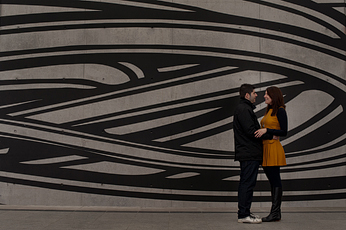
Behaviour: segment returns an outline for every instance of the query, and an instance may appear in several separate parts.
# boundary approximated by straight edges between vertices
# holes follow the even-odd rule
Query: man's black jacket
[[[233,124],[234,135],[235,145],[235,160],[238,161],[254,160],[262,162],[263,158],[263,150],[262,139],[272,139],[272,135],[266,133],[262,138],[258,138],[256,138],[254,134],[256,130],[260,129],[260,125],[258,121],[257,117],[254,112],[255,106],[248,100],[242,97],[239,104],[235,110]]]

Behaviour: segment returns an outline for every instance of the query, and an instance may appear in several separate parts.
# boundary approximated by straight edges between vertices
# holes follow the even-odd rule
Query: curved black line
[[[328,15],[328,17],[332,18],[340,23],[346,26],[345,15],[334,9],[332,8],[336,6],[342,7],[346,7],[346,3],[318,3],[314,1],[309,1],[289,0],[285,0],[285,1],[293,3],[297,5],[300,5],[310,9],[312,9],[316,11],[322,13],[320,14]]]
[[[204,165],[184,163],[184,162],[179,163],[162,160],[149,159],[140,157],[131,156],[120,153],[110,152],[99,150],[91,149],[84,147],[80,146],[76,146],[62,143],[48,140],[43,142],[54,144],[53,145],[63,146],[67,148],[81,150],[89,152],[96,152],[116,157],[138,160],[143,161],[149,161],[157,163],[167,164],[171,165],[184,166],[200,167],[202,168],[206,167],[219,168],[231,168],[231,166]],[[163,153],[182,156],[191,157],[201,158],[220,159],[232,159],[231,156],[223,155],[218,155],[216,156],[212,154],[208,155],[195,153],[191,152],[187,153],[188,152],[183,152],[173,149],[159,149],[154,147],[146,146],[140,146],[141,150],[142,149],[153,151],[157,151]],[[115,140],[112,141],[95,138],[92,140],[99,141],[126,146],[130,147],[139,148],[139,146],[135,144],[119,142]],[[11,134],[0,132],[2,135],[16,139],[22,137],[21,135]],[[26,139],[30,139],[38,142],[42,142],[42,140],[38,138],[32,137],[25,137]],[[69,134],[70,136],[77,137],[85,138],[85,136],[74,134]],[[27,125],[28,128],[33,128],[39,130],[48,131],[44,129],[39,127],[31,127]],[[58,133],[62,134],[63,132],[48,130],[53,133]],[[1,123],[7,123],[6,121]]]
[[[2,35],[7,35],[11,34],[24,33],[43,32],[48,31],[60,31],[82,29],[110,28],[172,28],[187,29],[204,30],[217,32],[225,32],[235,34],[240,34],[264,38],[296,45],[314,50],[333,56],[342,60],[346,60],[345,55],[335,51],[305,42],[278,35],[261,33],[261,32],[248,31],[239,29],[210,26],[196,25],[177,24],[159,23],[102,23],[100,24],[67,25],[59,26],[52,26],[29,28],[5,29],[1,31]],[[344,44],[344,40],[339,40],[331,38],[325,35],[317,34],[313,34],[306,38],[310,40],[319,42],[341,50],[346,50],[346,48]],[[304,30],[298,28],[291,29],[297,31]],[[302,31],[301,34],[306,34],[306,32]]]
[[[299,15],[308,19],[332,31],[341,38],[345,39],[345,34],[337,28],[326,22],[317,17],[308,14],[299,10],[287,7],[278,4],[257,0],[244,0],[247,1],[257,3],[261,5],[267,6],[278,9],[298,15]],[[284,0],[284,1],[293,3],[294,4],[306,7],[307,8],[328,16],[334,19],[340,23],[344,25],[345,25],[345,16],[343,15],[339,12],[329,7],[326,9],[325,5],[321,7],[320,4],[312,2],[313,1],[296,1]],[[336,14],[339,17],[335,17]]]
[[[89,50],[102,49],[102,50],[109,49],[154,49],[158,50],[162,49],[171,50],[181,50],[213,52],[221,53],[226,54],[234,54],[246,56],[257,57],[265,59],[274,60],[285,63],[311,70],[315,71],[322,74],[332,78],[345,84],[346,84],[346,80],[336,76],[326,71],[308,65],[293,61],[288,59],[266,54],[256,53],[256,52],[228,49],[208,47],[187,46],[155,45],[94,45],[90,46],[70,46],[50,48],[37,49],[31,50],[27,50],[22,53],[21,51],[11,52],[1,52],[0,57],[3,56],[22,55],[26,53],[30,54],[39,53],[45,53],[62,51],[85,50],[85,51]],[[18,60],[13,61],[4,61],[0,71],[22,68],[25,68],[19,66],[15,68],[14,63],[11,69],[7,65],[13,62],[17,62]],[[34,60],[42,60],[48,58],[46,57],[43,58],[39,57],[38,58],[18,59],[23,61]],[[71,56],[78,57],[83,57],[83,55],[61,55],[63,58]],[[99,53],[99,55],[107,55],[104,53]],[[187,56],[195,56],[193,55],[184,55]],[[346,60],[346,56],[342,57]],[[51,57],[56,59],[56,56]],[[222,60],[224,58],[217,58]],[[37,66],[43,66],[38,64],[37,64]],[[94,53],[89,55],[95,55]],[[234,60],[229,58],[228,60]],[[2,67],[6,65],[7,67]]]
[[[81,186],[68,185],[34,181],[5,177],[1,176],[0,181],[8,183],[19,184],[38,187],[64,191],[78,192],[83,193],[104,195],[117,196],[132,198],[145,198],[150,199],[171,200],[190,201],[213,202],[237,202],[238,197],[234,196],[219,196],[197,195],[181,195],[173,194],[151,193],[145,193],[129,191],[110,190],[104,189],[83,187]],[[283,196],[283,201],[291,201],[314,200],[323,200],[342,199],[346,199],[346,193],[333,193],[329,194],[295,195]],[[259,197],[254,195],[254,201],[269,201],[271,197],[263,196]]]
[[[120,5],[107,3],[87,3],[94,6],[88,8],[100,10],[102,7],[102,11],[90,12],[74,12],[34,14],[30,15],[10,16],[2,18],[2,25],[4,26],[20,24],[77,20],[84,21],[88,19],[159,19],[166,19],[171,20],[176,19],[192,21],[209,22],[234,24],[261,28],[276,31],[280,31],[323,43],[344,50],[346,49],[344,42],[346,35],[336,28],[317,18],[296,10],[272,4],[268,4],[275,8],[282,9],[306,17],[315,22],[329,29],[338,35],[341,39],[334,39],[314,31],[292,25],[249,18],[238,16],[219,13],[205,9],[194,7],[190,7],[177,4],[178,7],[189,9],[193,8],[193,12],[179,12],[151,9],[144,9],[140,7]],[[87,25],[70,25],[60,26],[59,29],[84,29],[90,27],[95,28],[93,24]],[[2,31],[3,34],[9,33],[26,32],[37,32],[34,27],[29,29],[20,30]],[[322,11],[315,3],[312,8],[321,13],[326,12],[331,16],[337,12],[334,9]],[[194,28],[205,29],[214,27],[198,27],[191,25],[187,28]],[[103,24],[98,28],[107,27],[113,24]],[[161,27],[159,23],[157,26],[148,24],[146,27]],[[286,37],[280,37],[276,40],[282,41]],[[55,30],[59,27],[46,27],[51,29]],[[186,25],[181,25],[177,28],[185,28]],[[344,23],[339,16],[338,22]],[[130,24],[124,24],[125,27],[131,27]],[[266,5],[265,3],[256,1],[257,3]],[[157,2],[154,4],[168,5]],[[256,36],[262,37],[264,35],[258,34]],[[132,26],[141,27],[139,24]],[[231,30],[238,34],[237,30]],[[222,30],[221,27],[215,31]],[[60,6],[65,6],[65,4],[60,4]],[[36,28],[38,29],[42,31],[42,28]],[[305,43],[308,48],[309,44]],[[133,13],[128,14],[129,11]]]
[[[287,168],[287,169],[284,167],[280,170],[284,173],[294,172],[309,171],[324,169],[333,168],[344,166],[346,166],[346,162],[340,162],[342,163],[325,164],[320,166],[316,166],[300,168],[293,168],[295,169]],[[344,155],[344,153],[340,154],[343,155]],[[344,158],[343,156],[342,158]]]
[[[280,68],[280,70],[275,70],[279,72],[278,73],[281,71],[289,73],[289,71],[292,72],[292,75],[296,75],[297,73],[298,72],[291,70],[286,69],[288,68],[278,67],[276,65],[276,68]],[[269,64],[261,63],[263,65],[267,67],[258,68],[260,67],[258,66],[257,65],[256,70],[264,70],[268,69],[267,65]],[[230,61],[232,60],[227,59],[225,63],[229,62]],[[236,60],[239,62],[237,63],[243,63],[243,61]],[[109,98],[103,98],[101,99],[103,100]],[[69,105],[72,106],[77,106],[75,105]],[[54,108],[57,109],[62,109],[60,108]],[[98,98],[98,101],[101,100],[100,98],[99,100]],[[217,58],[221,60],[223,59]],[[170,86],[172,85],[169,85],[166,87]],[[137,93],[139,92],[135,92],[133,93]],[[97,100],[96,99],[95,103],[97,101]],[[249,64],[248,61],[247,64]],[[322,69],[321,72],[323,72]],[[28,114],[25,115],[28,116]],[[268,65],[271,66],[273,65]],[[88,103],[90,102],[89,100]],[[65,57],[64,55],[63,57]],[[273,69],[272,67],[271,69]],[[146,90],[148,90],[147,88]],[[333,93],[335,93],[334,91]],[[110,98],[112,97],[108,97]],[[44,124],[43,122],[42,124]],[[322,89],[323,91],[323,88]]]

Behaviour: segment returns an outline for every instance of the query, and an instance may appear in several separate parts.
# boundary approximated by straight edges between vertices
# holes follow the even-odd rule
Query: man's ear
[[[250,98],[250,94],[248,93],[245,94],[245,99],[249,99]]]

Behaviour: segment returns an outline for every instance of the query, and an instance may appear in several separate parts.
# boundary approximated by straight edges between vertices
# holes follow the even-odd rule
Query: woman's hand
[[[264,128],[257,130],[255,133],[255,137],[258,138],[259,138],[267,132],[267,129],[265,128]]]

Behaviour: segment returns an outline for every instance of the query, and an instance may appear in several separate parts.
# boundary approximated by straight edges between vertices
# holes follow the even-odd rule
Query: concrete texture
[[[111,0],[89,1],[0,1],[0,203],[7,205],[150,207],[162,207],[235,208],[237,199],[238,163],[233,161],[234,149],[232,124],[234,108],[238,101],[238,88],[243,82],[256,85],[259,96],[255,111],[260,120],[264,113],[263,93],[268,86],[275,85],[281,88],[285,97],[289,122],[289,135],[281,140],[286,152],[288,166],[281,169],[284,188],[284,207],[346,207],[346,144],[345,121],[346,95],[346,65],[345,0],[307,1],[186,0],[154,1],[127,1]],[[269,207],[270,190],[265,176],[261,170],[255,192],[254,207]]]

